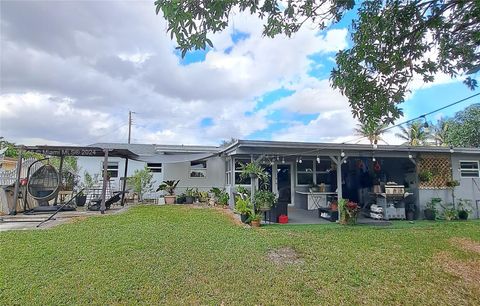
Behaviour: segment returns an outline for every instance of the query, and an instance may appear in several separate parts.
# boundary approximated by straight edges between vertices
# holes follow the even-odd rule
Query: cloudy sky
[[[166,24],[161,16],[156,16],[153,1],[1,1],[1,60],[0,135],[11,141],[26,144],[89,144],[97,142],[127,142],[128,110],[134,111],[132,138],[134,143],[217,144],[223,139],[232,138],[328,142],[353,140],[355,123],[352,118],[346,99],[329,87],[328,77],[333,66],[335,53],[349,44],[348,20],[320,32],[308,25],[291,38],[280,36],[273,39],[262,37],[260,20],[248,15],[236,14],[227,30],[211,37],[215,48],[189,53],[183,60],[166,31]],[[440,75],[434,84],[414,83],[408,101],[404,104],[405,118],[411,118],[472,94],[462,83]],[[430,120],[451,114],[465,107],[468,103],[439,114]],[[400,141],[391,135],[386,138],[391,144]]]

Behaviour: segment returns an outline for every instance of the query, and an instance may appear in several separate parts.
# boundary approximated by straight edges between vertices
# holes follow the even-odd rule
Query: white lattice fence
[[[0,186],[8,186],[14,184],[16,179],[17,169],[11,169],[13,170],[4,171],[0,170]],[[27,176],[28,167],[34,162],[37,160],[34,158],[23,159],[22,166],[20,176],[20,178],[26,178]],[[43,164],[39,162],[34,165],[31,169],[30,174],[34,172],[43,165]]]

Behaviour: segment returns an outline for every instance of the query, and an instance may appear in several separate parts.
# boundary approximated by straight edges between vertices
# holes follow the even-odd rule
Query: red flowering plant
[[[352,225],[356,224],[358,213],[360,210],[360,206],[356,203],[352,201],[348,201],[347,199],[340,199],[338,202],[339,212],[340,210],[341,222],[343,224],[347,224]]]

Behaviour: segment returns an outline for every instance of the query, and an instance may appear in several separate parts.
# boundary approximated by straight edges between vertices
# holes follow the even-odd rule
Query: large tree
[[[404,140],[406,145],[415,146],[428,145],[428,139],[430,135],[425,129],[424,124],[421,120],[417,120],[412,122],[408,123],[406,127],[402,126],[399,126],[401,132],[394,135],[399,138]]]
[[[475,147],[480,148],[480,103],[471,105],[464,110],[456,113],[454,117],[448,121],[448,128],[446,132],[445,141],[450,145],[457,147]]]
[[[204,49],[208,45],[213,46],[208,34],[224,30],[228,26],[229,20],[234,12],[245,11],[256,15],[264,21],[263,35],[270,37],[280,34],[289,36],[298,31],[306,21],[311,21],[321,30],[331,23],[341,20],[347,10],[358,9],[357,16],[351,25],[352,48],[338,52],[336,57],[337,67],[330,73],[333,87],[338,88],[349,100],[353,115],[362,122],[371,117],[388,124],[401,116],[402,112],[398,105],[403,102],[413,79],[417,77],[431,83],[437,73],[444,72],[452,77],[463,76],[477,72],[480,68],[480,0],[386,0],[374,0],[364,1],[357,5],[354,0],[292,0],[288,1],[268,0],[263,1],[251,0],[155,0],[157,14],[161,11],[168,24],[167,30],[176,40],[183,56],[190,49]],[[464,81],[471,90],[477,86],[476,80],[468,76]]]
[[[355,130],[356,134],[364,137],[368,139],[371,145],[372,144],[378,144],[378,142],[383,141],[384,141],[382,137],[383,133],[385,133],[385,128],[388,126],[385,124],[383,124],[377,120],[367,120],[363,122],[358,124],[356,129]]]

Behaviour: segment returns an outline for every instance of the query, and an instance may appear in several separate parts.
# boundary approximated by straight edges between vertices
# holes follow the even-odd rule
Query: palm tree
[[[447,134],[449,126],[449,121],[441,118],[433,128],[433,131],[432,136],[434,141],[437,146],[443,146],[447,145]]]
[[[355,130],[357,135],[363,136],[367,138],[370,142],[370,144],[376,144],[380,141],[384,141],[381,135],[385,132],[384,130],[387,126],[388,125],[380,122],[381,121],[375,120],[366,120],[368,121],[357,124],[357,128]]]
[[[428,144],[427,139],[428,141],[429,134],[424,127],[424,123],[420,120],[407,123],[407,127],[399,126],[401,133],[397,133],[394,135],[406,141],[404,144],[415,146],[426,145]]]

